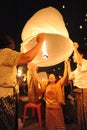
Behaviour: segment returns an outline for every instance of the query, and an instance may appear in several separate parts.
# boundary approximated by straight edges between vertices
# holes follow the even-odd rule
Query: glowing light
[[[22,71],[20,70],[18,70],[18,77],[21,77],[22,73]]]
[[[82,39],[86,40],[87,38],[85,37]]]
[[[48,59],[48,54],[46,48],[46,42],[45,40],[42,46],[42,58],[46,59],[47,57]]]
[[[44,44],[43,44],[44,52],[42,52],[43,49],[40,49],[40,50],[36,56],[33,60],[32,63],[34,63],[38,65],[36,66],[43,67],[48,66],[52,66],[62,62],[63,62],[68,56],[69,58],[73,51],[73,43],[71,39],[69,38],[69,34],[67,30],[64,22],[63,17],[60,12],[56,9],[52,7],[49,7],[42,9],[36,12],[26,23],[22,31],[21,37],[23,42],[22,41],[21,48],[21,52],[27,51],[33,47],[37,44],[36,42],[36,38],[37,34],[42,33],[42,32],[47,34],[45,40],[46,40]]]
[[[58,69],[59,70],[60,70],[59,66]]]
[[[44,82],[48,82],[48,77],[46,72],[45,71],[43,72],[39,72],[38,75],[39,79],[43,82],[46,81]]]
[[[63,5],[62,8],[65,8],[65,5]]]
[[[80,25],[80,29],[84,28],[82,27],[84,26]]]
[[[40,90],[41,87],[39,83],[38,82],[38,87]]]
[[[67,21],[66,26],[68,26],[68,22]]]
[[[43,77],[42,80],[43,83],[45,81]]]
[[[19,68],[18,66],[18,72],[17,76],[20,77],[22,76],[22,69],[24,69],[20,66]]]
[[[87,21],[87,19],[86,17],[84,21]]]
[[[23,78],[24,83],[25,82],[27,78],[26,74],[22,74]]]
[[[55,71],[55,69],[52,70]]]

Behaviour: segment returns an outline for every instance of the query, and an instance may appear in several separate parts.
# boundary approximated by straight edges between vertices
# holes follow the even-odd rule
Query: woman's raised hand
[[[73,49],[77,49],[79,46],[80,45],[76,42],[74,42],[73,45]]]
[[[37,43],[44,42],[46,35],[45,33],[39,33],[36,38],[36,41]]]

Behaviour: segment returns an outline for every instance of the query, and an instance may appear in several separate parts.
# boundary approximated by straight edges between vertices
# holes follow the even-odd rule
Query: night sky
[[[72,40],[72,41],[76,41],[79,42],[80,45],[85,47],[86,49],[87,47],[87,0],[2,0],[4,1],[0,2],[0,32],[5,32],[9,34],[14,38],[16,45],[16,50],[20,50],[21,37],[21,33],[24,26],[27,21],[31,16],[39,10],[46,7],[50,6],[54,7],[60,11],[60,12],[63,16],[65,24],[69,33],[69,35]]]

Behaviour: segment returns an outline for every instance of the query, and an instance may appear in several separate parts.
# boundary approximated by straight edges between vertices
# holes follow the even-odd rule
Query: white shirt
[[[7,48],[3,49],[0,49],[0,87],[1,85],[0,90],[0,97],[4,97],[8,95],[12,95],[11,94],[13,90],[13,89],[8,88],[4,89],[6,88],[2,88],[2,86],[6,86],[4,87],[9,86],[14,86],[15,87],[17,83],[16,77],[17,73],[17,67],[16,69],[17,63],[18,61],[20,56],[20,52],[17,52]]]
[[[73,80],[74,87],[75,86],[77,86],[79,88],[87,88],[87,60],[83,59],[82,60],[82,66],[77,65],[77,67],[74,71],[70,73],[69,78],[69,80]]]

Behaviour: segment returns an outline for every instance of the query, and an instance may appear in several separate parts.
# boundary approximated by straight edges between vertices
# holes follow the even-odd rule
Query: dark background
[[[73,41],[77,41],[81,42],[82,45],[84,43],[83,37],[87,38],[87,4],[87,0],[75,0],[77,1],[71,0],[2,0],[4,1],[0,2],[0,32],[4,31],[12,35],[17,44],[16,49],[18,49],[19,51],[21,39],[21,33],[24,26],[28,19],[35,13],[40,9],[44,8],[45,7],[52,6],[58,9],[63,16],[68,30],[70,35],[70,37]],[[80,29],[79,26],[82,25],[83,27],[83,29]],[[64,4],[65,8],[62,8],[62,7]],[[67,24],[68,22],[68,26]],[[82,42],[83,40],[83,43]]]
[[[16,50],[20,51],[20,45],[22,41],[21,40],[21,33],[24,26],[27,21],[31,16],[39,10],[46,7],[51,6],[52,6],[59,10],[60,12],[63,16],[65,23],[66,26],[68,30],[70,37],[73,40],[71,41],[75,41],[79,42],[80,45],[85,47],[86,49],[87,47],[87,0],[2,0],[4,1],[0,2],[0,32],[5,32],[9,34],[14,38],[16,46]],[[82,28],[79,27],[82,26]],[[65,8],[62,7],[64,6]]]

